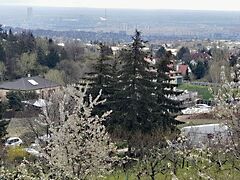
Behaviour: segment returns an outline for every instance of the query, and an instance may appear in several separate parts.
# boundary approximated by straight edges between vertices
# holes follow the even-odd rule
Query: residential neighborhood
[[[240,180],[240,32],[240,9],[233,0],[214,2],[205,0],[199,1],[174,0],[167,2],[152,0],[147,1],[105,0],[98,1],[56,0],[20,0],[1,0],[0,6],[0,180],[224,180]]]

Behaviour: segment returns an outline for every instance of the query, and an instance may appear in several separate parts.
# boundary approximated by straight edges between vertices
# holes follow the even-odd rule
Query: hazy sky
[[[182,9],[205,10],[236,10],[240,11],[240,0],[0,0],[0,5],[13,5],[36,6],[45,6],[78,7],[86,7],[109,8],[120,8],[153,9]]]

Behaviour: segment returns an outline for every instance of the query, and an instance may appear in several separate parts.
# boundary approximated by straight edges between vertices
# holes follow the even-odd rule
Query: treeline
[[[5,31],[0,27],[0,75],[2,81],[11,80],[22,77],[26,77],[28,74],[35,75],[40,75],[57,82],[61,84],[66,84],[76,82],[81,78],[83,74],[86,69],[85,65],[88,61],[96,59],[98,53],[96,48],[92,47],[88,48],[82,44],[78,41],[66,42],[64,46],[59,44],[51,39],[45,38],[40,38],[34,37],[32,33],[30,32],[13,33],[11,29],[9,31]]]

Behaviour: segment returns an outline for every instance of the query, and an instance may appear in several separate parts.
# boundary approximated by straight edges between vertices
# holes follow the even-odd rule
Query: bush
[[[23,160],[25,159],[23,158],[29,158],[30,155],[22,148],[20,147],[9,147],[7,150],[7,161],[12,163],[15,162],[19,163]]]
[[[8,98],[9,108],[10,108],[16,111],[19,111],[23,109],[23,105],[21,101],[23,100],[23,94],[19,91],[9,91],[11,92],[7,93],[6,97]]]
[[[16,111],[20,111],[23,110],[23,105],[22,101],[24,101],[34,99],[38,99],[38,94],[37,96],[36,92],[32,91],[20,92],[22,91],[12,91],[8,92],[6,96],[8,100],[9,108],[10,108]]]
[[[117,149],[121,149],[129,147],[128,146],[128,145],[127,141],[120,141],[122,142],[118,142],[117,145],[116,143]]]

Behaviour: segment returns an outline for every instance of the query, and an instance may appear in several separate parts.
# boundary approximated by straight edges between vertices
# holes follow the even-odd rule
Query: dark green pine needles
[[[121,51],[120,58],[123,64],[121,69],[118,71],[116,87],[116,91],[114,93],[111,104],[111,108],[113,112],[109,121],[110,126],[112,130],[119,129],[134,132],[140,131],[143,132],[150,132],[159,128],[164,131],[173,130],[178,122],[174,118],[173,113],[180,111],[179,105],[181,103],[170,99],[166,96],[174,93],[169,83],[169,79],[165,72],[168,71],[166,59],[164,63],[158,64],[157,68],[158,68],[157,72],[152,70],[150,63],[146,61],[147,53],[143,51],[145,42],[141,38],[140,32],[136,31],[136,32],[133,38],[133,43],[126,49]]]

